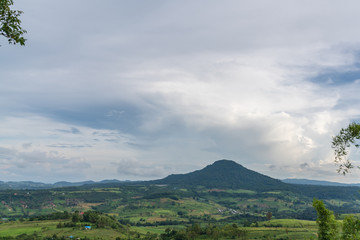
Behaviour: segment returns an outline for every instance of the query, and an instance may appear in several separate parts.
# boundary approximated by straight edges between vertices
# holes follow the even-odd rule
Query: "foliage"
[[[340,214],[349,213],[356,213],[360,211],[359,194],[357,187],[331,187],[294,185],[292,191],[263,192],[244,192],[240,189],[236,190],[226,189],[208,189],[204,188],[199,190],[184,187],[145,185],[118,185],[118,188],[94,188],[90,189],[82,187],[41,190],[6,190],[0,191],[0,215],[11,220],[22,218],[35,220],[68,219],[77,222],[82,221],[83,215],[73,214],[91,210],[108,214],[116,217],[123,222],[136,226],[174,225],[198,222],[223,223],[232,223],[243,224],[247,221],[251,223],[265,220],[267,212],[272,212],[272,218],[292,218],[310,220],[316,220],[316,212],[312,206],[313,197],[326,201],[330,209]]]
[[[121,239],[139,239],[146,240],[177,239],[223,239],[290,239],[294,240],[315,239],[317,227],[315,221],[307,221],[291,219],[277,219],[270,222],[259,222],[257,227],[242,227],[241,225],[232,223],[227,224],[215,223],[207,224],[206,222],[165,227],[161,226],[141,227],[128,226],[124,229],[98,228],[94,224],[84,223],[77,223],[76,226],[70,221],[59,221],[49,220],[37,221],[11,222],[0,224],[0,240],[5,239],[36,239],[40,240],[49,239],[69,239],[70,234],[76,239],[89,239],[93,240],[106,239],[110,240]],[[91,230],[85,230],[84,227],[89,225],[93,226]]]
[[[185,174],[173,174],[161,180],[150,181],[150,183],[161,184],[168,184],[186,186],[195,188],[202,186],[209,188],[243,189],[260,191],[281,190],[285,190],[290,188],[290,185],[284,183],[279,180],[269,177],[248,169],[233,161],[227,160],[220,160],[200,170]]]
[[[353,122],[346,128],[342,128],[337,136],[333,137],[332,146],[333,149],[334,147],[335,158],[335,162],[339,165],[338,172],[344,174],[344,175],[348,173],[350,169],[354,167],[352,163],[346,156],[348,155],[348,151],[347,149],[353,145],[356,147],[360,146],[359,142],[360,138],[360,124],[358,123]]]
[[[83,222],[88,222],[93,224],[98,228],[107,228],[118,229],[122,229],[123,227],[114,217],[95,211],[87,211],[81,214],[78,212],[73,213],[72,220],[73,223],[78,222],[76,221]]]
[[[360,220],[355,218],[352,216],[346,216],[343,221],[342,234],[342,239],[345,240],[359,240],[360,238]]]
[[[37,216],[33,216],[29,219],[30,221],[41,220],[54,220],[65,219],[69,219],[71,215],[66,211],[62,212],[56,212],[44,215]]]
[[[271,220],[272,216],[272,214],[269,210],[266,214],[266,216],[267,220]]]
[[[21,45],[25,45],[26,38],[22,37],[22,35],[27,32],[25,31],[27,30],[22,29],[21,25],[21,21],[18,17],[24,12],[16,10],[11,10],[10,6],[13,5],[13,0],[0,0],[0,34],[8,39],[9,44],[15,44],[19,43]]]
[[[269,178],[265,178],[261,175],[241,167],[233,172],[229,170],[239,167],[236,163],[221,161],[206,169],[187,176],[197,184],[202,180],[210,181],[211,176],[219,180],[218,185],[200,186],[190,185],[190,181],[183,178],[183,184],[136,182],[138,183],[114,183],[110,186],[98,185],[37,190],[0,190],[0,215],[7,220],[0,222],[0,236],[16,237],[20,233],[32,234],[35,230],[47,237],[55,233],[63,237],[62,232],[77,232],[79,237],[86,233],[93,234],[97,231],[113,233],[117,237],[109,237],[104,239],[126,238],[133,239],[138,239],[135,232],[140,229],[141,239],[160,239],[160,234],[164,234],[163,238],[175,239],[175,235],[179,239],[229,239],[234,236],[226,236],[223,230],[226,226],[228,234],[237,230],[248,230],[248,239],[313,239],[317,230],[315,222],[310,226],[303,227],[303,223],[296,220],[289,222],[289,218],[316,220],[316,210],[312,207],[313,197],[323,199],[331,211],[338,213],[353,213],[360,212],[360,203],[357,199],[359,187],[350,187],[314,186],[282,184],[278,186],[285,189],[271,190],[278,183]],[[18,220],[23,217],[25,223],[34,224],[32,228],[21,227],[7,235],[4,235],[1,225],[10,227],[8,220]],[[241,174],[246,175],[245,181],[255,186],[241,185]],[[49,221],[49,226],[44,227],[36,226],[39,221]],[[351,233],[351,221],[344,227],[344,232]],[[93,227],[91,231],[87,232],[82,228],[87,224]],[[225,185],[232,180],[239,182],[234,185]],[[261,223],[272,215],[272,221]],[[282,217],[288,219],[279,222]],[[300,238],[301,233],[306,237]],[[16,225],[23,224],[19,221]],[[166,228],[171,230],[164,232]],[[233,224],[240,227],[235,228]]]
[[[337,239],[338,233],[338,228],[333,212],[327,209],[322,201],[315,199],[313,201],[313,206],[316,210],[318,215],[318,217],[316,221],[319,227],[318,232],[318,236],[319,240],[330,240]]]
[[[202,227],[198,224],[194,224],[190,226],[183,230],[172,230],[168,228],[165,231],[165,233],[161,234],[160,237],[161,240],[172,240],[203,239],[217,239],[221,238],[232,239],[247,239],[248,231],[243,228],[239,228],[236,224],[230,224],[223,226],[217,226],[209,224],[206,227]]]
[[[76,223],[90,223],[94,224],[98,228],[102,228],[123,229],[122,225],[113,217],[99,212],[90,210],[90,211],[81,212],[77,211],[73,213],[69,213],[65,211],[63,212],[57,212],[45,215],[38,216],[29,218],[30,221],[57,220],[71,220],[71,222],[66,222],[64,223],[60,222],[57,226],[57,228],[72,227],[76,226]]]
[[[316,210],[318,215],[318,219],[316,221],[318,225],[318,239],[322,240],[326,240],[339,239],[338,225],[335,219],[333,212],[327,209],[322,201],[315,199],[314,198],[313,205]],[[346,215],[343,221],[341,237],[342,240],[360,240],[360,220],[351,215]]]

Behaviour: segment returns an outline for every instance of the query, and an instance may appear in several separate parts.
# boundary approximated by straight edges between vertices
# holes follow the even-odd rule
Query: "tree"
[[[271,220],[272,216],[272,214],[269,210],[266,215],[267,220]]]
[[[77,212],[76,212],[72,214],[72,222],[75,223],[80,221],[81,219],[80,214]]]
[[[343,221],[342,234],[342,238],[340,239],[347,240],[359,240],[360,238],[360,231],[359,233],[360,227],[360,220],[356,219],[352,216],[346,216]]]
[[[352,144],[356,147],[360,147],[359,141],[360,139],[360,124],[358,123],[353,122],[346,128],[342,128],[337,136],[333,137],[332,146],[332,148],[334,148],[335,157],[335,161],[338,165],[339,163],[338,173],[346,174],[354,167],[352,163],[347,157],[348,153],[347,149],[351,147]]]
[[[21,21],[18,17],[24,12],[17,10],[11,10],[10,6],[13,5],[13,0],[0,0],[0,34],[8,39],[9,44],[16,44],[25,45],[26,40],[23,36],[24,33],[26,33],[26,30],[22,29],[21,25]]]
[[[316,209],[318,217],[316,221],[318,225],[318,239],[321,240],[327,240],[338,239],[338,229],[336,221],[333,212],[327,209],[322,201],[315,199],[313,201],[313,207]]]
[[[349,152],[348,148],[349,149],[352,145],[358,148],[360,147],[360,124],[355,122],[349,124],[348,128],[342,128],[339,133],[339,134],[334,137],[332,143],[332,148],[334,148],[335,157],[335,161],[339,166],[337,171],[344,175],[348,173],[354,166],[347,156]],[[360,235],[359,231],[360,227],[360,220],[356,219],[352,216],[346,216],[343,222],[342,233],[341,239],[348,240],[353,240],[360,239]],[[328,211],[323,205],[321,208],[321,201],[317,200],[317,207],[315,207],[315,199],[313,205],[319,213],[318,209],[324,208]],[[320,223],[319,225],[319,233],[320,231]],[[320,232],[319,234],[319,240],[320,238]],[[322,210],[323,212],[326,210]]]

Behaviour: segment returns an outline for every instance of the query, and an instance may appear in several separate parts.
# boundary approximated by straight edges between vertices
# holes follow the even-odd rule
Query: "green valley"
[[[360,213],[359,187],[300,185],[287,184],[247,169],[231,161],[222,160],[190,174],[172,175],[161,180],[142,182],[111,182],[68,187],[33,190],[0,190],[0,212],[2,220],[0,226],[0,239],[60,239],[72,236],[82,239],[237,239],[316,239],[317,226],[315,222],[316,212],[312,205],[314,196],[323,201],[329,209],[334,211],[340,224],[343,215]],[[86,230],[84,226],[91,226],[91,230]]]

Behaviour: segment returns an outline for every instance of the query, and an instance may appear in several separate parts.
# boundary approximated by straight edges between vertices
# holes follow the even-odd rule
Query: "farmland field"
[[[79,225],[77,227],[65,228],[56,228],[60,221],[64,223],[67,221],[49,220],[45,220],[43,221],[23,221],[9,222],[0,224],[0,237],[15,237],[24,234],[30,235],[35,234],[40,237],[50,237],[55,235],[59,237],[67,237],[72,236],[81,238],[98,239],[114,239],[123,237],[125,238],[129,237],[132,239],[143,239],[150,234],[158,236],[166,231],[169,226],[162,226],[140,227],[132,226],[127,229],[119,231],[112,229],[106,229],[93,227],[91,230],[87,230]],[[291,219],[279,219],[263,222],[259,222],[258,226],[240,227],[247,232],[246,239],[257,239],[261,238],[270,239],[282,239],[286,238],[291,239],[316,239],[317,224],[313,221],[306,221]],[[184,229],[185,226],[180,225],[178,226],[172,226],[173,229]],[[202,239],[201,235],[198,239]]]

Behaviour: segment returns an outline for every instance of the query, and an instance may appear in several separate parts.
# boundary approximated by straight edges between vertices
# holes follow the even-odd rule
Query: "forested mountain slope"
[[[151,183],[162,184],[184,185],[191,186],[203,186],[209,188],[219,188],[242,189],[246,189],[259,191],[276,190],[283,190],[290,189],[291,186],[276,179],[264,175],[248,169],[233,161],[229,160],[219,160],[208,166],[200,170],[199,170],[185,174],[173,174],[163,179],[154,181],[150,181]]]

